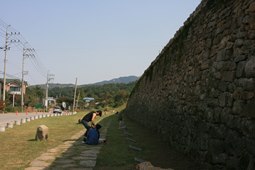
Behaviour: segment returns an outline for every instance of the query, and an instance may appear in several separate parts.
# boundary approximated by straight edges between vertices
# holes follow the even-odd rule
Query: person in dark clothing
[[[90,145],[96,145],[100,143],[105,143],[106,145],[106,139],[100,139],[100,134],[99,130],[102,126],[98,124],[94,126],[92,126],[88,131],[86,140],[84,137],[83,143]]]
[[[99,130],[101,127],[101,125],[97,124],[97,125],[92,127],[88,130],[87,137],[86,141],[83,141],[87,144],[92,145],[97,145],[99,142],[100,134]]]
[[[84,135],[86,138],[89,128],[90,130],[92,124],[92,126],[95,125],[94,119],[95,121],[96,117],[96,116],[100,116],[101,118],[102,114],[102,111],[100,110],[96,111],[94,111],[90,112],[84,116],[81,120],[81,124],[82,123],[86,130],[85,134]],[[89,123],[91,122],[91,126]]]

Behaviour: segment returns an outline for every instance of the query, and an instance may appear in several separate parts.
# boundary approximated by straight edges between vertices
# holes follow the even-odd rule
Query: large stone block
[[[150,162],[146,161],[147,162],[144,162],[137,164],[135,169],[138,170],[174,170],[170,168],[165,169],[158,167],[153,166]]]
[[[43,125],[39,125],[41,126],[38,126],[36,131],[35,140],[38,140],[36,141],[41,140],[39,141],[43,140],[47,140],[48,139],[48,135],[49,131],[47,126]]]
[[[233,82],[233,81],[235,77],[235,72],[233,71],[223,71],[222,74],[222,80],[225,81],[229,82]]]
[[[255,56],[251,57],[248,61],[245,66],[245,73],[248,78],[253,78],[251,77],[255,78]]]
[[[0,126],[0,132],[5,132],[5,128],[6,130],[5,126]]]
[[[243,88],[245,90],[250,91],[254,90],[255,84],[255,79],[253,78],[248,79],[246,78],[241,78],[243,79],[238,79],[236,82],[238,86]]]

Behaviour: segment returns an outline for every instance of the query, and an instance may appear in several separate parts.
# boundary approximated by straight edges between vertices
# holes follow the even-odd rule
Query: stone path
[[[63,170],[93,170],[96,164],[97,155],[104,144],[94,145],[92,145],[82,144],[83,134],[84,134],[84,130],[83,130],[71,137],[70,140],[64,142],[60,145],[52,149],[50,149],[45,153],[44,153],[40,156],[31,162],[29,166],[24,170],[56,170],[60,169]],[[106,133],[107,131],[107,127],[103,128],[100,134],[101,138],[105,138]]]

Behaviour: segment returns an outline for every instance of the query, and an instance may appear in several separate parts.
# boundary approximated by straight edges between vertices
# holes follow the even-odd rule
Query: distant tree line
[[[39,86],[34,86],[33,88],[29,87],[26,89],[26,93],[24,97],[24,106],[26,107],[33,106],[31,107],[43,108],[43,104],[45,97],[45,90]],[[6,104],[5,111],[9,112],[20,111],[21,111],[21,96],[19,95],[14,95],[15,99],[13,99],[13,95],[12,95],[8,93],[7,92],[6,97],[5,106]],[[14,104],[14,108],[13,106]]]
[[[90,108],[96,108],[96,109],[108,107],[117,107],[122,105],[127,102],[129,96],[131,92],[134,87],[136,82],[125,84],[116,84],[94,85],[87,85],[81,86],[77,88],[77,94],[76,94],[78,101],[77,101],[79,109]],[[54,97],[57,101],[58,106],[64,101],[68,106],[72,106],[73,104],[74,91],[74,87],[61,87],[57,87],[49,88],[49,97]],[[25,105],[28,106],[34,106],[32,107],[38,106],[43,103],[45,96],[45,90],[40,86],[35,86],[31,87],[28,87],[25,98]],[[82,99],[86,97],[90,97],[96,99],[93,101],[87,102]]]

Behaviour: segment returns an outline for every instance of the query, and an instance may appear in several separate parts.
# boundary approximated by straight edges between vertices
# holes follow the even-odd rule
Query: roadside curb
[[[18,126],[29,122],[37,119],[49,117],[61,116],[65,116],[74,115],[78,113],[76,112],[71,112],[69,113],[60,114],[52,113],[46,113],[42,115],[37,115],[33,113],[34,114],[30,116],[25,118],[14,119],[14,120],[4,123],[0,123],[0,132],[5,132],[7,128],[12,128],[17,125],[18,125]]]

